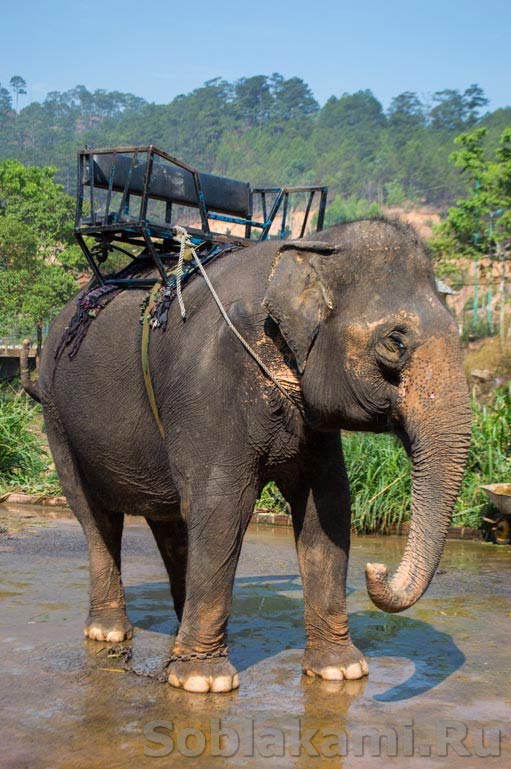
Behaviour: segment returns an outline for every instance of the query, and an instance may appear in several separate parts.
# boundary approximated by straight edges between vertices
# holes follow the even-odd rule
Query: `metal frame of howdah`
[[[78,151],[75,235],[99,285],[117,285],[121,287],[149,287],[156,282],[169,283],[169,269],[175,267],[180,245],[174,240],[174,226],[184,224],[185,210],[195,210],[200,226],[185,225],[202,258],[206,257],[221,244],[244,246],[269,238],[272,225],[279,224],[276,237],[283,239],[287,236],[293,197],[301,194],[304,204],[299,237],[305,236],[312,213],[316,211],[315,231],[323,229],[328,188],[323,186],[252,188],[249,183],[204,173],[152,145],[109,148],[88,148]],[[124,254],[133,269],[104,274],[101,267],[113,250]],[[211,225],[215,222],[242,227],[243,236],[211,230]],[[148,268],[156,269],[157,277],[147,277]],[[254,215],[254,207],[262,213],[258,219]],[[91,247],[87,238],[92,238],[96,243]]]

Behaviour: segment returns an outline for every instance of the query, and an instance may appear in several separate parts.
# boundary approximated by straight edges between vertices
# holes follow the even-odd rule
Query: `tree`
[[[406,91],[393,98],[390,104],[387,115],[390,128],[398,135],[399,139],[407,139],[411,131],[424,127],[425,123],[425,115],[423,105],[416,93]]]
[[[340,98],[330,97],[321,111],[320,120],[325,127],[334,128],[340,130],[358,130],[363,131],[383,127],[386,122],[385,117],[381,103],[376,99],[370,90],[364,90],[351,94],[345,93]]]
[[[494,159],[488,159],[485,154],[484,139],[488,130],[481,126],[470,133],[464,133],[457,137],[455,142],[460,148],[451,154],[450,159],[463,173],[468,184],[468,188],[466,196],[457,200],[455,207],[450,208],[446,219],[439,230],[442,235],[451,238],[458,252],[467,256],[486,254],[491,247],[499,243],[509,248],[511,236],[511,127],[503,131]],[[494,219],[498,211],[498,226]]]
[[[100,89],[89,91],[83,84],[66,91],[49,93],[42,103],[33,101],[18,112],[13,109],[14,93],[0,87],[0,159],[16,157],[27,165],[54,166],[58,168],[56,178],[68,192],[75,192],[75,150],[79,146],[157,145],[203,170],[249,180],[255,185],[324,183],[330,185],[333,194],[380,201],[405,198],[446,208],[465,190],[458,168],[447,162],[455,134],[481,124],[488,125],[488,147],[496,147],[503,129],[511,125],[511,108],[481,116],[487,100],[479,85],[473,84],[464,91],[439,91],[429,112],[415,93],[407,91],[396,96],[385,113],[376,97],[368,90],[329,98],[320,110],[307,84],[298,77],[284,78],[280,73],[241,78],[233,83],[217,77],[189,93],[181,94],[166,104],[152,104],[130,94]]]
[[[437,104],[430,110],[430,118],[432,127],[436,129],[443,129],[455,131],[463,130],[465,123],[465,105],[462,96],[458,90],[450,89],[437,92],[433,95],[433,101]]]
[[[44,326],[60,309],[76,290],[78,269],[83,268],[83,258],[73,239],[73,221],[74,201],[53,180],[55,168],[26,167],[16,160],[0,161],[0,279],[0,325],[4,331],[17,320],[35,327],[39,346]]]
[[[451,161],[463,172],[468,184],[466,196],[457,200],[454,207],[450,208],[446,219],[439,228],[434,246],[438,254],[453,259],[460,255],[472,257],[475,261],[475,287],[473,325],[478,323],[478,299],[477,292],[480,256],[488,256],[499,259],[501,272],[500,289],[500,328],[503,347],[506,285],[506,271],[505,264],[511,248],[511,127],[503,131],[493,158],[489,159],[485,151],[484,140],[488,130],[484,127],[480,127],[469,133],[463,133],[454,140],[459,148],[451,154]]]
[[[12,100],[11,96],[6,88],[2,87],[0,82],[0,116],[4,115],[10,112],[12,108]]]
[[[437,92],[433,95],[433,101],[437,103],[430,112],[431,124],[433,128],[460,131],[472,126],[478,120],[480,108],[489,104],[481,87],[476,84],[471,84],[462,95],[459,90],[448,89]]]
[[[470,125],[474,124],[478,119],[481,108],[488,105],[489,101],[486,97],[482,88],[477,84],[471,84],[465,91],[463,97],[466,113],[466,122]]]
[[[235,108],[237,113],[243,122],[250,126],[254,126],[261,125],[268,122],[272,114],[273,101],[269,81],[267,77],[262,75],[258,75],[247,78],[242,78],[236,82],[234,89],[234,96]]]
[[[309,117],[317,113],[320,108],[310,89],[302,79],[295,77],[286,80],[279,73],[274,73],[270,80],[270,85],[272,97],[274,102],[273,111],[273,116],[278,120],[297,120]]]
[[[15,107],[17,113],[18,109],[19,96],[27,94],[26,86],[26,82],[20,75],[16,75],[10,78],[10,86],[15,95]]]

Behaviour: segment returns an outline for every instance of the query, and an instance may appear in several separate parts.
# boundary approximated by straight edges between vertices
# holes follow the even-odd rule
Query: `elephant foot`
[[[356,680],[368,675],[369,670],[364,655],[350,642],[344,645],[318,646],[306,647],[302,663],[302,669],[305,674],[312,677],[316,676],[326,680],[338,681],[343,680]]]
[[[171,686],[195,693],[227,693],[239,688],[239,680],[237,672],[226,656],[206,659],[174,659],[168,666],[168,681]]]
[[[133,633],[133,628],[124,610],[116,609],[90,613],[85,623],[84,632],[85,637],[97,641],[104,641],[112,643],[120,643],[131,638]]]

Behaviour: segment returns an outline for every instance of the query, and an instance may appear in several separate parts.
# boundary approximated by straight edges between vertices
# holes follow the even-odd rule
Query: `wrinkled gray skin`
[[[350,641],[345,591],[350,535],[350,502],[339,429],[393,432],[401,437],[413,460],[412,524],[403,559],[391,580],[382,564],[367,564],[368,593],[377,606],[392,613],[408,608],[421,597],[437,569],[469,446],[469,409],[455,324],[437,297],[429,260],[413,231],[393,222],[365,221],[327,229],[317,237],[335,248],[331,254],[320,244],[311,251],[297,245],[276,257],[280,243],[266,242],[222,257],[207,270],[233,322],[290,394],[288,400],[263,373],[227,327],[201,278],[194,279],[184,291],[188,319],[182,323],[176,302],[171,309],[167,332],[151,331],[150,362],[156,397],[166,436],[161,439],[150,408],[141,372],[139,315],[142,292],[128,290],[114,299],[92,324],[76,358],[55,360],[53,352],[75,308],[72,301],[54,323],[43,355],[39,385],[50,444],[64,492],[83,527],[90,551],[91,596],[84,634],[92,639],[120,642],[131,635],[121,578],[121,538],[124,514],[145,515],[167,568],[179,627],[173,654],[185,656],[169,665],[169,683],[192,692],[227,691],[238,686],[238,675],[226,657],[213,655],[224,646],[235,572],[244,533],[263,484],[274,479],[290,504],[303,583],[307,641],[303,661],[303,672],[327,679],[360,678],[368,672],[363,655]],[[213,657],[187,660],[186,655],[207,652]]]

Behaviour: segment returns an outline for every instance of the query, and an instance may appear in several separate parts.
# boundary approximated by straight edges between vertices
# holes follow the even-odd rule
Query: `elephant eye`
[[[392,332],[388,337],[395,345],[399,350],[404,352],[406,350],[406,346],[403,340],[401,333],[397,332]]]
[[[391,332],[382,337],[376,342],[375,349],[377,359],[380,365],[385,368],[395,372],[399,370],[406,360],[408,349],[407,341],[405,332],[399,329],[393,329]]]

